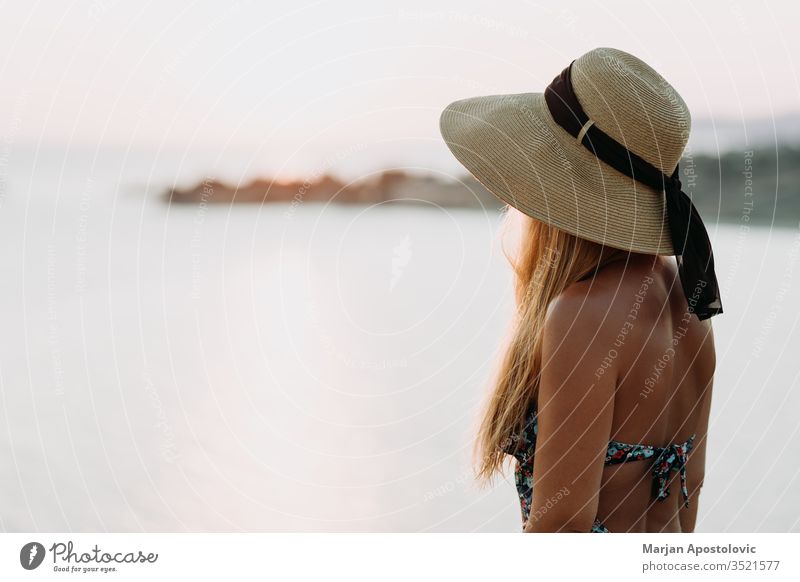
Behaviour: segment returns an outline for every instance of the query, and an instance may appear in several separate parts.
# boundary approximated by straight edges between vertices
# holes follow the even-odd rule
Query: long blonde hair
[[[505,231],[521,220],[520,237],[516,256],[510,255],[503,244],[503,251],[515,272],[515,296],[517,308],[511,340],[505,352],[478,431],[475,447],[477,463],[476,470],[479,481],[489,481],[496,472],[501,471],[505,457],[504,448],[524,427],[529,406],[536,401],[541,365],[541,346],[545,317],[549,303],[570,285],[593,274],[607,263],[626,257],[628,253],[579,238],[526,215],[509,207]]]

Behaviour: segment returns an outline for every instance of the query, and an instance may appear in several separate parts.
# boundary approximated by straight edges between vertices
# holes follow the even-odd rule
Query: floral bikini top
[[[661,502],[669,496],[669,483],[672,470],[679,471],[684,505],[689,507],[689,498],[686,480],[686,464],[688,453],[692,448],[695,434],[683,443],[659,447],[641,444],[628,444],[613,440],[609,442],[605,460],[605,466],[640,460],[652,462],[653,489],[651,494]],[[523,527],[527,523],[531,508],[533,484],[533,465],[538,425],[538,421],[535,410],[530,409],[524,430],[514,438],[509,439],[502,451],[516,458],[515,482],[521,505]],[[595,520],[591,531],[597,534],[610,532],[600,520]]]

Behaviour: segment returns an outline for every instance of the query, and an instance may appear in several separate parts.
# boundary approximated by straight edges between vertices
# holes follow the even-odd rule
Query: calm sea
[[[511,478],[486,491],[473,485],[469,463],[472,430],[511,312],[510,274],[497,240],[498,216],[487,212],[390,205],[349,207],[319,205],[166,207],[146,183],[160,180],[159,172],[140,172],[142,182],[122,181],[112,170],[88,171],[88,160],[54,164],[42,157],[33,169],[5,170],[0,213],[0,343],[0,467],[0,529],[58,531],[517,531],[520,513]],[[800,531],[800,483],[799,468],[800,240],[799,231],[711,225],[726,313],[714,320],[718,359],[706,482],[700,504],[699,531]]]

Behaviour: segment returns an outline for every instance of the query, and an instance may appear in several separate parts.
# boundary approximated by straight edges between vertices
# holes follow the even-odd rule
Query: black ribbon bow
[[[663,172],[612,138],[593,123],[580,105],[571,83],[571,63],[545,90],[544,95],[547,106],[555,122],[575,138],[581,137],[580,142],[599,159],[618,171],[654,189],[665,193],[667,219],[673,246],[676,256],[681,284],[690,310],[703,320],[723,312],[714,265],[713,252],[706,228],[690,198],[682,191],[678,166],[669,178]]]

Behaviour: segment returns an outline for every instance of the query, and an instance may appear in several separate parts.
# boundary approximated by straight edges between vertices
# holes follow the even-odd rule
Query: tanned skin
[[[688,304],[681,287],[674,258],[632,253],[628,259],[611,263],[592,276],[567,288],[549,307],[544,330],[538,412],[539,424],[534,467],[534,499],[525,532],[589,532],[596,516],[613,532],[694,532],[700,491],[704,477],[706,441],[716,357],[711,322],[687,313]],[[608,440],[664,446],[685,441],[694,433],[695,441],[686,464],[691,507],[684,509],[678,472],[674,470],[668,499],[659,502],[653,498],[650,464],[643,460],[604,467]]]

